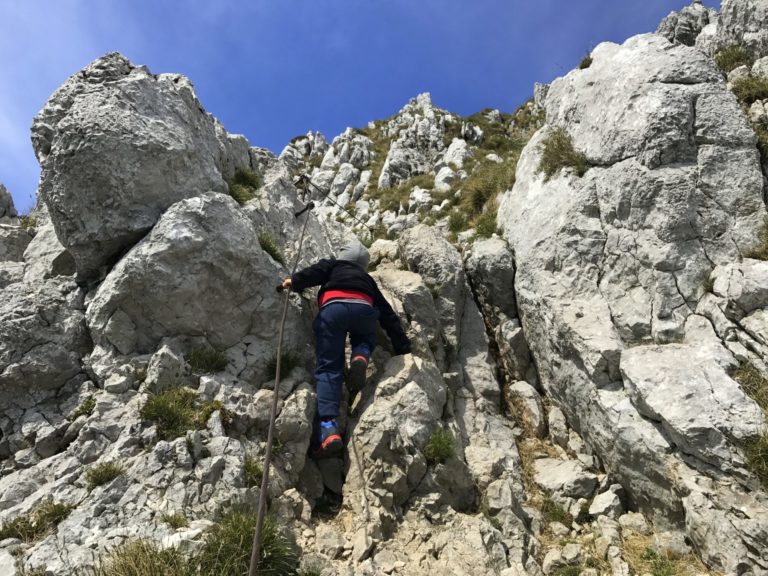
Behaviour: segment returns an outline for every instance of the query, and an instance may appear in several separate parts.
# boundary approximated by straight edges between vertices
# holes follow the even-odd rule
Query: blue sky
[[[574,67],[589,49],[604,40],[619,41],[641,32],[653,31],[665,15],[688,4],[687,0],[111,0],[0,0],[0,179],[12,192],[18,209],[30,208],[40,172],[28,137],[32,119],[50,95],[66,78],[108,51],[120,51],[137,64],[146,64],[154,73],[177,72],[190,76],[206,109],[219,118],[230,132],[245,134],[253,145],[266,146],[278,153],[291,137],[309,130],[320,130],[330,139],[348,126],[363,126],[370,120],[392,115],[417,93],[429,91],[437,105],[465,116],[487,107],[511,111],[532,95],[533,82],[549,82]],[[704,2],[717,7],[716,0]]]

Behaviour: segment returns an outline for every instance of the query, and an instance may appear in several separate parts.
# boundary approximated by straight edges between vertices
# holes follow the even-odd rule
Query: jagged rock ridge
[[[723,48],[739,42],[755,61],[747,75],[761,75],[765,2],[725,0],[720,15],[696,3],[662,22],[659,33],[596,47],[590,66],[560,78],[512,115],[487,110],[464,119],[434,106],[429,95],[420,95],[387,120],[348,130],[328,143],[320,133],[297,137],[277,156],[227,131],[201,107],[187,78],[155,74],[111,53],[77,73],[54,94],[34,122],[33,141],[43,169],[36,215],[22,226],[0,187],[0,385],[0,522],[0,572],[43,569],[54,576],[92,565],[110,549],[138,538],[194,555],[226,510],[251,507],[259,495],[254,466],[263,453],[271,396],[278,300],[273,287],[297,252],[298,230],[293,214],[302,205],[292,177],[304,172],[328,197],[310,217],[301,264],[326,256],[353,233],[372,243],[373,274],[406,324],[415,354],[392,358],[385,341],[374,357],[370,386],[344,416],[349,448],[344,466],[306,458],[316,398],[310,381],[312,298],[292,297],[289,319],[290,370],[280,387],[279,448],[269,494],[273,510],[302,554],[302,565],[329,574],[478,574],[556,574],[575,569],[591,575],[652,572],[652,558],[672,553],[677,567],[729,574],[768,574],[768,499],[747,447],[765,430],[765,409],[747,382],[766,382],[768,267],[760,256],[765,193],[764,164],[757,146],[762,117],[753,102],[748,115],[711,59]],[[540,165],[555,137],[583,155],[585,174],[565,168],[545,179]],[[63,508],[53,525],[22,542],[14,528],[19,519],[39,518],[46,505]],[[332,491],[344,497],[333,520],[319,514]],[[439,435],[453,439],[453,449],[437,459],[431,445]],[[250,174],[248,197],[234,194],[236,175]]]

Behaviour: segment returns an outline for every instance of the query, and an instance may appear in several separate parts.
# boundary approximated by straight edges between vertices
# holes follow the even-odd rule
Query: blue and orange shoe
[[[338,427],[336,420],[332,420],[320,421],[320,427],[319,442],[317,447],[313,454],[314,459],[333,458],[341,457],[343,450],[343,440]]]

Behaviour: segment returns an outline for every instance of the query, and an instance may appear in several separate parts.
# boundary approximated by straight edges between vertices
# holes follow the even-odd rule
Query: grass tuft
[[[196,402],[197,396],[195,392],[187,388],[180,387],[170,389],[151,395],[141,410],[142,419],[156,423],[159,437],[164,440],[171,440],[181,436],[194,427],[196,411]]]
[[[190,355],[189,362],[192,369],[195,373],[204,374],[210,374],[220,372],[226,369],[229,360],[225,353],[209,348],[200,347],[193,350]]]
[[[447,430],[439,428],[433,432],[424,448],[424,454],[429,464],[434,465],[443,463],[455,455],[455,441],[453,435]]]
[[[111,462],[104,462],[91,467],[86,473],[86,484],[89,492],[97,487],[105,484],[124,474],[125,470],[121,465]]]
[[[255,192],[263,185],[263,181],[260,176],[251,170],[247,169],[238,169],[232,179],[228,181],[229,191],[230,195],[240,204],[244,204],[255,197]]]
[[[0,527],[0,541],[9,538],[16,538],[28,544],[38,541],[53,530],[60,522],[66,518],[74,507],[68,504],[49,502],[43,504],[34,511],[16,518]]]
[[[300,355],[292,351],[288,351],[281,354],[280,369],[281,377],[285,377],[295,368],[302,365],[302,360]],[[277,367],[277,354],[275,353],[269,360],[266,367],[266,373],[268,378],[274,378]]]
[[[655,550],[652,546],[652,536],[632,535],[623,539],[623,556],[633,574],[649,574],[653,576],[693,576],[708,572],[703,564],[691,554],[679,555],[669,552]]]
[[[254,487],[259,487],[261,484],[263,476],[263,469],[260,461],[256,458],[252,456],[246,456],[244,466],[245,483],[249,488]]]
[[[545,179],[548,180],[564,168],[572,168],[577,176],[582,177],[589,168],[589,163],[585,155],[575,150],[570,137],[566,131],[561,128],[556,128],[545,141],[539,171],[545,173]]]
[[[36,216],[30,215],[23,215],[19,217],[19,222],[21,227],[28,231],[32,231],[36,229],[38,224],[38,220]]]
[[[495,233],[499,232],[497,225],[497,213],[498,209],[496,205],[486,210],[476,219],[475,228],[477,236],[483,238],[489,238]]]
[[[733,378],[739,383],[746,394],[756,401],[759,406],[768,413],[768,379],[750,362],[743,362],[733,374]]]
[[[744,451],[747,463],[747,467],[759,480],[765,489],[768,489],[768,431],[764,431],[761,435],[747,440],[744,444]]]
[[[178,512],[173,514],[163,514],[161,518],[163,522],[171,528],[175,530],[189,526],[189,520],[182,512]]]
[[[732,45],[718,52],[715,57],[715,61],[720,70],[726,74],[743,65],[751,66],[752,62],[752,59],[749,53],[742,47],[738,45]]]
[[[567,526],[571,525],[573,521],[572,516],[561,506],[549,497],[546,494],[543,498],[541,508],[542,516],[546,523],[559,522]]]
[[[737,98],[746,105],[750,105],[759,100],[768,99],[768,77],[762,76],[747,76],[749,77],[740,78],[734,81],[732,85],[732,89]]]
[[[81,416],[90,416],[95,408],[96,402],[96,398],[92,395],[88,395],[83,402],[69,415],[68,419],[71,421],[77,420],[76,419]]]
[[[583,70],[588,68],[592,65],[593,61],[593,58],[589,54],[585,56],[584,56],[579,65],[579,69]]]
[[[156,424],[160,438],[164,440],[171,440],[183,436],[188,430],[205,428],[210,417],[214,411],[220,411],[222,423],[226,432],[231,423],[232,415],[223,405],[221,401],[202,401],[193,390],[182,387],[173,388],[151,395],[141,410],[141,416],[145,420]]]
[[[286,264],[284,256],[278,247],[274,239],[269,232],[265,231],[259,232],[258,239],[259,243],[262,249],[266,252],[277,262],[283,266],[287,265]]]
[[[178,550],[173,548],[161,549],[157,544],[144,540],[135,540],[122,545],[112,550],[106,558],[101,559],[95,567],[89,571],[88,576],[188,576],[196,573],[188,559]]]
[[[256,522],[256,515],[248,512],[233,511],[224,516],[221,521],[208,530],[203,546],[197,560],[201,574],[223,576],[241,576],[248,573],[253,533]],[[298,569],[299,559],[297,550],[291,543],[273,516],[268,515],[264,521],[259,572],[259,576],[273,576],[294,575]]]
[[[450,213],[448,221],[448,228],[452,233],[456,234],[468,228],[468,220],[464,212],[460,210],[455,210]]]

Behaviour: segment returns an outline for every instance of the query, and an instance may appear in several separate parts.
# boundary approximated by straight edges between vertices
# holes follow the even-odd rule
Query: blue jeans
[[[313,323],[313,327],[316,337],[317,367],[315,373],[318,415],[321,419],[326,418],[338,417],[344,379],[346,336],[350,335],[353,356],[362,355],[369,358],[376,345],[376,331],[379,314],[378,310],[370,305],[344,302],[331,302],[321,308]]]

